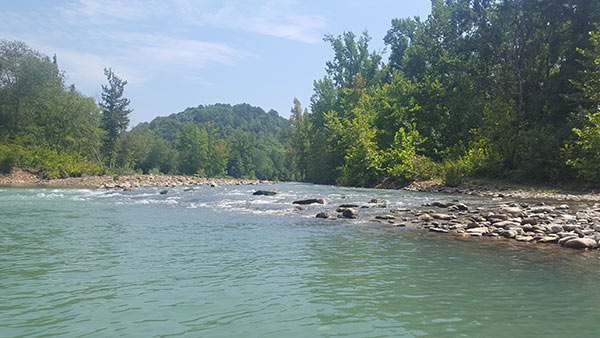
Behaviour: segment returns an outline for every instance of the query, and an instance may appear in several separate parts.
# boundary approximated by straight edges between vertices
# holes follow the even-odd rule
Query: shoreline
[[[495,199],[481,203],[447,199],[435,200],[414,208],[390,208],[385,201],[373,200],[368,203],[344,204],[330,210],[321,212],[315,216],[329,221],[357,219],[387,227],[400,227],[456,236],[460,238],[469,238],[485,240],[512,241],[544,247],[550,246],[599,251],[600,247],[600,203],[585,203],[575,202],[568,204],[560,204],[559,200],[549,204],[539,201],[531,202]],[[363,216],[361,211],[365,209],[381,208],[381,211]]]
[[[600,202],[600,193],[593,190],[584,190],[575,191],[558,188],[552,190],[542,187],[513,188],[507,187],[499,187],[494,184],[488,185],[480,185],[466,184],[456,187],[451,187],[436,183],[420,182],[414,182],[401,190],[423,192],[435,194],[456,194],[495,198],[500,199],[539,200],[574,202]]]
[[[262,180],[241,179],[227,178],[209,178],[198,176],[162,175],[153,175],[149,174],[86,176],[57,179],[45,179],[41,177],[40,173],[31,170],[18,168],[13,168],[10,174],[0,174],[0,186],[13,187],[54,187],[77,188],[100,189],[131,189],[143,187],[170,187],[194,185],[226,186],[237,185],[247,185],[270,184],[273,182]]]

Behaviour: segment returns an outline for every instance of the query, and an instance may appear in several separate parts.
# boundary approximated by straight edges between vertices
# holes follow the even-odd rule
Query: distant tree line
[[[433,0],[431,14],[424,20],[417,18],[394,19],[384,41],[391,52],[387,63],[382,62],[382,55],[369,49],[370,38],[366,32],[358,36],[349,31],[339,36],[326,36],[325,41],[331,44],[335,56],[326,65],[327,76],[315,82],[309,111],[302,111],[299,102],[295,102],[292,117],[294,126],[293,147],[302,179],[311,182],[360,186],[370,186],[385,182],[400,185],[415,180],[440,176],[449,184],[459,184],[465,176],[501,178],[522,181],[580,179],[597,185],[600,180],[600,35],[596,31],[600,22],[600,2],[585,0],[550,1],[528,0]]]
[[[0,40],[0,171],[7,172],[16,166],[41,170],[46,177],[53,178],[87,174],[126,173],[131,172],[244,177],[277,180],[296,180],[297,176],[290,147],[291,124],[274,111],[266,112],[259,108],[244,104],[234,106],[221,104],[191,108],[181,113],[155,119],[150,123],[143,123],[128,131],[130,108],[130,101],[123,95],[127,81],[118,77],[112,69],[104,69],[108,84],[102,86],[100,103],[79,93],[73,85],[66,87],[64,73],[59,70],[56,56],[52,58],[33,50],[23,42]]]

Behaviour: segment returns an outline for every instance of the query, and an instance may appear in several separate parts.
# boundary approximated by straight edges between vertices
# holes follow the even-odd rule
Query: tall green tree
[[[299,173],[297,180],[304,180],[307,174],[308,156],[310,145],[310,122],[307,116],[309,111],[305,110],[303,111],[300,101],[296,98],[294,98],[294,105],[291,110],[290,121],[295,128],[292,135],[292,147],[296,156],[295,157],[295,165],[297,166]]]
[[[124,97],[124,88],[128,81],[120,79],[111,68],[105,69],[104,73],[107,78],[108,85],[102,85],[102,91],[101,102],[99,103],[102,113],[101,125],[102,129],[106,131],[103,148],[103,153],[110,166],[114,166],[116,145],[118,137],[127,129],[130,120],[128,116],[133,110],[129,108],[130,100]]]

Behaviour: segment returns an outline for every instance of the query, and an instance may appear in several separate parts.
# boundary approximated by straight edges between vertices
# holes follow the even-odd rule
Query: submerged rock
[[[309,199],[293,201],[292,204],[306,205],[313,204],[324,204],[324,200],[320,198],[316,198],[314,199]]]
[[[273,190],[258,190],[253,193],[253,195],[261,196],[259,195],[269,196],[273,196],[278,194],[278,192]]]
[[[356,204],[355,204],[342,204],[338,207],[341,208],[356,208],[360,206]]]

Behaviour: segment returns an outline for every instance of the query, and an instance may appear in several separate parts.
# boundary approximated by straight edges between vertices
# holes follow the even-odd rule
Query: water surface
[[[366,203],[372,198],[389,200],[391,207],[414,207],[441,197],[418,193],[291,184],[280,184],[280,196],[251,196],[252,191],[273,186],[198,187],[193,192],[174,187],[169,194],[159,195],[160,188],[145,188],[130,192],[77,189],[0,188],[0,337],[62,336],[191,337],[358,337],[421,336],[514,337],[518,336],[587,337],[600,335],[600,287],[600,255],[596,252],[577,252],[549,246],[523,245],[510,241],[461,240],[455,237],[402,228],[393,228],[362,221],[326,221],[313,218],[319,211],[330,210],[340,203]],[[329,205],[314,205],[303,211],[294,210],[293,199],[323,197]],[[468,203],[489,203],[484,199],[472,198]],[[375,209],[361,209],[364,214]]]

